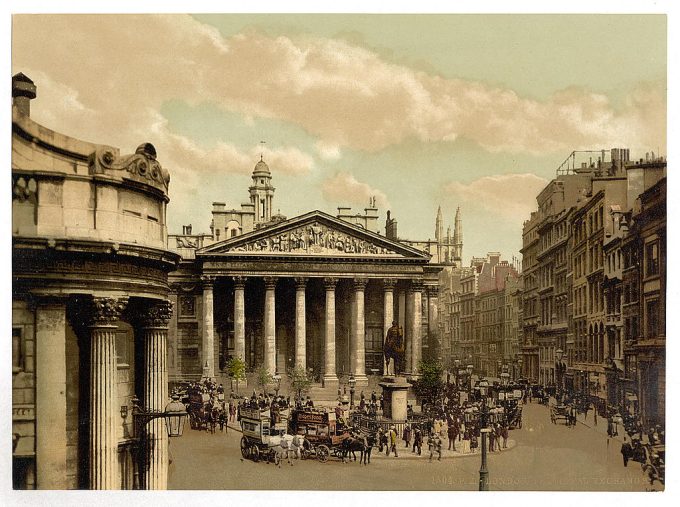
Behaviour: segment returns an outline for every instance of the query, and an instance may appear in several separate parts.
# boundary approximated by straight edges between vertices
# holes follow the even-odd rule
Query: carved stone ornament
[[[206,288],[211,289],[216,280],[216,276],[212,275],[202,275],[200,278],[203,285],[204,289]]]
[[[277,277],[265,276],[263,278],[266,290],[267,289],[274,289],[277,283],[278,279]]]
[[[422,280],[411,280],[411,283],[408,289],[409,292],[422,292],[424,288],[424,284]]]
[[[294,279],[295,285],[297,289],[305,289],[308,279],[307,277],[295,277]]]
[[[361,291],[365,290],[368,280],[365,278],[355,278],[352,280],[352,284],[354,291]]]
[[[332,290],[334,290],[338,282],[338,278],[327,277],[323,279],[324,286],[327,291]]]
[[[128,298],[118,298],[96,297],[92,299],[90,307],[91,315],[91,322],[93,326],[105,326],[114,325],[120,318],[122,313],[124,312],[128,302]]]
[[[313,223],[271,236],[258,239],[251,242],[234,247],[230,251],[241,252],[274,252],[308,254],[376,255],[390,255],[394,256],[399,254],[390,249],[350,235],[331,228],[318,222]]]
[[[234,287],[239,289],[243,289],[244,288],[246,284],[247,278],[243,276],[234,276],[233,278],[232,276],[234,283]]]
[[[106,174],[117,176],[116,172],[127,172],[125,176],[137,181],[151,185],[167,192],[170,179],[168,171],[163,168],[156,159],[156,149],[149,143],[144,143],[138,147],[134,154],[121,156],[116,155],[110,148],[100,148],[90,155],[89,164],[90,174]]]
[[[167,328],[173,313],[173,304],[169,301],[159,301],[148,305],[143,309],[143,313],[140,314],[140,319],[142,327],[163,328]]]
[[[397,280],[393,278],[385,278],[383,281],[384,289],[387,290],[394,290],[395,287],[397,283]]]

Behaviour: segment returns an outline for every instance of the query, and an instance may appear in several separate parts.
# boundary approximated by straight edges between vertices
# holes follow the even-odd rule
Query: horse
[[[370,433],[364,436],[363,440],[364,440],[363,464],[367,466],[370,462],[370,460],[372,449],[376,444],[376,433]],[[361,465],[361,459],[360,462]]]
[[[291,455],[299,457],[299,450],[303,443],[303,439],[297,435],[284,434],[282,435],[269,436],[268,446],[276,464],[280,467],[283,460],[287,459],[288,463],[293,466]]]
[[[350,436],[348,436],[341,441],[342,459],[343,463],[345,463],[351,453],[352,458],[356,461],[356,451],[360,452],[359,464],[365,463],[365,456],[369,449],[365,437],[361,438],[357,438]]]

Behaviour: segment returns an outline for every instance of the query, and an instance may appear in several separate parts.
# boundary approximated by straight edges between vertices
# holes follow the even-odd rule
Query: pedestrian
[[[377,440],[379,451],[380,452],[384,451],[383,450],[383,431],[382,427],[379,427],[378,429],[377,436]]]
[[[405,447],[408,448],[410,447],[411,435],[411,430],[410,425],[406,424],[403,431],[403,439],[405,443]]]
[[[598,413],[597,407],[593,404],[593,409],[594,425],[597,425],[597,421]]]
[[[422,431],[419,426],[416,426],[414,433],[413,447],[412,452],[415,453],[417,448],[417,454],[421,456],[422,444]]]
[[[448,427],[447,433],[448,439],[448,450],[456,451],[455,442],[456,438],[458,435],[458,428],[453,421]]]
[[[489,445],[488,449],[490,453],[495,451],[495,445],[496,435],[494,430],[492,426],[491,430],[488,435],[489,439]]]
[[[475,453],[478,446],[478,441],[477,437],[475,433],[470,434],[470,451],[471,453]]]
[[[502,429],[501,430],[501,434],[503,442],[502,446],[505,450],[507,447],[507,443],[509,435],[509,433],[507,425],[503,425]]]
[[[398,438],[395,426],[393,424],[390,428],[389,435],[389,441],[390,451],[392,451],[393,452],[395,457],[398,457],[397,446],[397,442]],[[389,451],[388,454],[389,456]]]
[[[438,433],[434,433],[429,436],[428,441],[428,447],[430,451],[429,461],[431,462],[435,453],[439,454],[438,455],[438,461],[441,461],[441,451],[442,453],[441,445],[441,441],[440,437]]]
[[[621,448],[621,455],[622,453],[624,467],[627,467],[629,459],[630,459],[633,453],[633,450],[631,444],[627,441],[625,435],[624,437],[624,441]]]
[[[388,435],[389,431],[387,429],[386,431],[382,433],[382,438],[381,443],[382,441],[382,446],[385,450],[386,451],[386,455],[389,455],[389,450]]]

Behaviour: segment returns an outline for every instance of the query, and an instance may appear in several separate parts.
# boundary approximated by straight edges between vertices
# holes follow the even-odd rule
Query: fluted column
[[[404,318],[405,324],[404,329],[405,351],[405,361],[404,370],[410,373],[414,372],[415,367],[413,363],[413,327],[414,305],[414,292],[412,291],[412,287],[409,286],[405,296],[405,313]]]
[[[352,333],[354,337],[354,376],[358,385],[368,385],[368,380],[365,373],[365,289],[367,284],[367,280],[362,278],[357,278],[353,280],[354,304],[354,321],[352,327]]]
[[[338,279],[336,278],[324,278],[324,284],[326,297],[325,328],[325,355],[324,378],[324,385],[337,385],[338,381],[336,373],[336,357],[335,334],[335,289]]]
[[[245,343],[245,289],[246,277],[237,276],[233,277],[234,283],[234,348],[236,357],[244,361],[246,360]]]
[[[295,317],[295,366],[306,370],[306,317],[305,294],[306,284],[308,279],[303,277],[295,278],[296,292]]]
[[[388,332],[391,327],[394,320],[394,288],[396,284],[396,279],[384,279],[383,283],[384,285],[384,319],[383,344]],[[388,369],[388,365],[384,359],[384,354],[383,356],[383,374],[387,375],[389,373]],[[384,352],[384,345],[383,347],[383,354]]]
[[[438,319],[438,286],[429,286],[426,288],[428,311],[428,345],[429,357],[435,360],[441,359],[441,337],[439,336]]]
[[[264,320],[264,332],[265,350],[264,365],[268,372],[273,375],[277,372],[276,361],[276,336],[275,331],[276,327],[275,314],[275,289],[278,278],[272,277],[264,277],[265,289]]]
[[[410,321],[411,351],[411,371],[416,374],[422,357],[422,293],[423,287],[422,282],[413,281],[409,290],[409,298],[412,302],[411,307]]]
[[[215,276],[202,276],[201,279],[203,283],[203,317],[202,340],[202,356],[201,358],[204,378],[214,378],[214,330],[213,285],[215,280]]]
[[[89,487],[94,490],[119,489],[120,485],[118,462],[117,422],[120,415],[117,388],[116,322],[127,304],[127,299],[100,298],[96,297],[91,301],[90,348],[90,384],[89,389],[90,401],[89,434]]]
[[[168,301],[154,302],[143,308],[143,313],[140,317],[140,327],[144,349],[143,398],[143,406],[150,412],[163,412],[169,400],[168,389],[167,344],[168,324],[172,314],[172,304]],[[168,437],[164,419],[158,418],[147,423],[145,428],[146,456],[144,479],[144,489],[153,490],[167,490],[168,468]]]

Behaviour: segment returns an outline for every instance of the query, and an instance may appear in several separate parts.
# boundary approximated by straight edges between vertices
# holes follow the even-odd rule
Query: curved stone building
[[[13,284],[12,317],[13,387],[12,408],[14,488],[50,489],[166,489],[168,437],[161,418],[146,427],[145,449],[138,449],[139,435],[134,435],[131,399],[136,396],[147,410],[162,411],[168,401],[167,328],[173,308],[168,298],[168,273],[176,268],[179,256],[167,249],[166,211],[170,176],[157,159],[156,149],[149,143],[141,144],[133,154],[121,155],[117,148],[88,143],[47,129],[30,119],[30,100],[36,96],[36,85],[21,73],[13,77],[12,138],[12,196]]]

